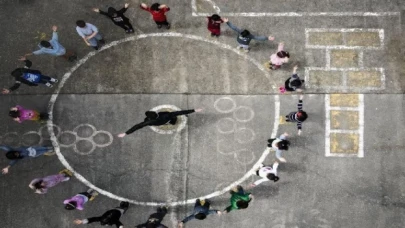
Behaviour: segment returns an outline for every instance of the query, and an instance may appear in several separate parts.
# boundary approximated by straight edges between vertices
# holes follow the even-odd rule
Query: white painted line
[[[359,107],[349,107],[333,106],[329,106],[330,111],[331,110],[346,111],[359,111]]]
[[[246,54],[242,54],[234,48],[228,45],[219,42],[206,39],[198,36],[176,33],[154,33],[150,34],[144,34],[128,37],[127,38],[112,42],[104,46],[98,51],[93,51],[89,53],[77,62],[68,72],[64,74],[54,93],[51,97],[48,106],[49,119],[47,122],[48,131],[57,156],[60,161],[67,169],[71,170],[77,179],[87,186],[97,191],[101,194],[116,200],[129,202],[136,205],[153,206],[175,206],[195,203],[196,198],[175,202],[143,202],[122,197],[101,189],[90,182],[73,168],[68,162],[61,152],[58,142],[53,129],[53,112],[54,106],[60,92],[64,85],[74,72],[89,59],[96,54],[119,44],[140,39],[152,37],[178,37],[192,39],[209,43],[216,45],[222,48],[230,50],[257,66],[264,74],[269,79],[270,79],[269,75],[265,68],[256,60]],[[266,148],[260,158],[250,170],[242,177],[225,188],[207,195],[199,197],[197,198],[204,198],[209,199],[221,195],[230,191],[233,187],[242,183],[248,179],[263,162],[271,150]],[[276,136],[279,122],[280,108],[279,96],[275,94],[275,119],[274,126],[271,137],[273,138]]]
[[[220,16],[227,17],[347,17],[354,16],[359,17],[357,16],[366,17],[383,17],[396,16],[400,16],[400,12],[299,12],[301,13],[295,12],[248,12],[232,13],[228,13],[222,12]],[[192,16],[199,17],[204,17],[211,15],[208,13],[193,13]]]
[[[381,88],[380,88],[381,90],[385,89],[386,85],[386,79],[385,72],[384,68],[380,68],[381,76]]]
[[[323,45],[307,45],[306,48],[311,49],[329,49],[346,50],[382,50],[383,48],[383,46],[354,46],[336,45],[327,45],[329,46]]]
[[[205,1],[212,5],[212,6],[217,14],[218,14],[222,11],[220,9],[216,4],[216,3],[211,0],[203,0]]]
[[[353,32],[379,32],[380,34],[381,30],[383,33],[383,29],[371,28],[306,28],[306,31],[311,32],[340,32],[344,33]]]
[[[364,94],[359,94],[359,148],[358,157],[363,158],[364,156]]]
[[[360,69],[364,69],[364,51],[359,51],[358,54],[358,64]]]
[[[192,14],[192,16],[198,16],[197,11],[197,9],[196,0],[191,0]]]
[[[343,86],[342,92],[347,92],[348,90],[347,91],[348,86],[347,79],[347,71],[342,71],[342,75],[341,73],[342,79],[342,88]]]
[[[330,124],[331,126],[330,119],[330,96],[331,95],[327,94],[325,96],[325,156],[327,157],[331,156],[330,149]]]
[[[330,49],[326,49],[325,52],[325,61],[326,65],[325,67],[326,69],[330,69],[331,67],[331,51]]]
[[[384,68],[362,68],[364,69],[358,68],[353,68],[355,67],[347,68],[339,68],[333,67],[329,68],[319,67],[305,67],[310,71],[380,71],[380,72],[384,71]]]
[[[356,130],[352,130],[336,129],[330,129],[330,133],[345,134],[357,134],[359,133],[358,129]]]

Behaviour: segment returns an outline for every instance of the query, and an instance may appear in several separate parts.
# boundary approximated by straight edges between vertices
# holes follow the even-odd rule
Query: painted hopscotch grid
[[[210,0],[203,0],[213,7],[213,12],[209,13],[202,13],[198,12],[197,5],[197,0],[191,0],[192,16],[197,17],[205,17],[210,16],[214,13],[221,13],[221,16],[226,17],[340,17],[351,16],[374,17],[385,17],[400,16],[400,12],[222,12],[218,6],[214,1]]]
[[[325,67],[305,67],[305,79],[307,83],[307,88],[313,88],[318,89],[322,88],[342,92],[352,91],[361,92],[366,92],[374,90],[384,90],[386,78],[384,68],[364,68],[364,50],[382,50],[384,47],[384,29],[373,29],[353,28],[349,29],[343,28],[338,29],[334,28],[307,28],[305,31],[305,47],[308,49],[321,49],[325,50]],[[340,85],[318,85],[311,83],[311,73],[318,72],[328,72],[340,74]],[[379,81],[374,81],[376,85],[371,86],[367,85],[359,85],[357,86],[349,85],[348,80],[348,74],[362,73],[369,74],[375,73],[379,74]],[[336,62],[332,64],[332,52],[349,51],[356,56],[355,66],[337,66]],[[348,36],[351,35],[364,34],[366,33],[378,35],[378,45],[367,44],[361,45],[351,45]],[[327,35],[330,34],[337,36],[336,40],[326,41],[332,43],[339,43],[337,44],[311,44],[311,36],[316,35]],[[324,42],[323,40],[318,43]]]
[[[325,157],[355,157],[364,158],[364,94],[358,94],[358,107],[331,106],[330,96],[329,94],[325,96],[325,112],[326,118],[325,141]],[[358,135],[358,149],[357,153],[338,153],[331,151],[331,134],[354,134]],[[358,112],[358,129],[354,130],[338,129],[331,129],[331,110],[341,111],[353,111]]]

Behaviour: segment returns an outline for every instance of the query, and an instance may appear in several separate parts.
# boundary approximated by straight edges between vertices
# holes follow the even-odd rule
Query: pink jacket
[[[85,196],[80,194],[78,194],[73,197],[64,201],[64,202],[62,203],[67,204],[71,202],[76,202],[76,209],[79,210],[83,210],[84,208],[84,204],[88,201],[88,197]]]
[[[279,66],[283,64],[285,60],[286,59],[281,58],[277,56],[277,53],[270,55],[270,61],[273,65],[277,65]],[[278,47],[278,51],[277,52],[283,51],[284,45],[285,44],[280,43]]]

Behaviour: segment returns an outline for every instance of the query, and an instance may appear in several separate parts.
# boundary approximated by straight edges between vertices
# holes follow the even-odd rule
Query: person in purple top
[[[68,181],[72,175],[72,173],[70,170],[64,169],[59,174],[47,176],[42,178],[37,178],[31,181],[32,182],[28,185],[31,189],[35,190],[35,193],[40,194],[46,194],[49,188],[53,187],[57,185],[62,182]]]
[[[48,114],[44,113],[40,113],[34,110],[25,109],[25,108],[19,105],[15,105],[17,106],[11,108],[9,112],[9,116],[13,118],[13,120],[19,123],[21,123],[26,120],[35,121],[47,120],[48,118]]]
[[[98,194],[99,193],[92,189],[89,189],[85,192],[79,193],[72,197],[68,199],[67,199],[63,202],[66,210],[72,210],[76,209],[79,210],[83,210],[84,208],[84,203],[85,205],[88,201],[92,201]]]
[[[16,149],[6,146],[0,146],[0,150],[4,150],[6,153],[6,157],[10,160],[11,160],[8,166],[2,169],[2,173],[6,175],[9,171],[9,168],[14,165],[20,160],[26,158],[35,158],[44,155],[50,156],[55,154],[53,147],[24,147],[16,148]]]

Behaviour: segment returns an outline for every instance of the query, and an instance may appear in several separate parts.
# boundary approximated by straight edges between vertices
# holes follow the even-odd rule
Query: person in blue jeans
[[[183,227],[184,224],[189,221],[193,219],[203,220],[208,216],[206,215],[215,214],[221,215],[221,211],[217,210],[210,210],[210,202],[207,200],[203,200],[197,199],[195,204],[193,213],[192,214],[188,216],[179,223],[179,227]]]
[[[2,94],[7,94],[18,89],[20,87],[21,83],[25,84],[29,86],[38,86],[38,84],[45,84],[47,87],[52,88],[54,83],[58,83],[58,79],[43,75],[41,71],[37,70],[29,69],[32,65],[32,62],[28,60],[24,57],[23,57],[18,60],[26,62],[24,68],[18,68],[11,72],[11,77],[12,75],[15,79],[15,84],[11,87],[8,89],[4,89],[3,87]]]
[[[34,158],[38,157],[42,155],[53,155],[55,154],[54,149],[53,147],[27,147],[13,148],[6,146],[0,146],[0,150],[2,150],[6,152],[6,158],[10,160],[11,160],[8,166],[2,169],[2,174],[6,174],[8,173],[10,168],[14,165],[20,160],[26,158]]]
[[[225,18],[223,19],[229,27],[238,33],[237,41],[239,45],[238,46],[237,48],[240,49],[244,48],[242,49],[246,52],[249,52],[250,48],[249,45],[252,39],[263,41],[270,40],[270,41],[274,40],[274,37],[272,36],[267,36],[269,37],[263,36],[256,36],[252,35],[249,31],[245,29],[243,30],[237,27],[230,22],[229,22],[228,18]]]
[[[76,29],[77,33],[82,37],[84,41],[87,45],[92,47],[96,50],[98,50],[101,46],[105,44],[105,42],[101,35],[100,35],[97,27],[92,24],[86,22],[82,20],[79,20],[75,22],[77,26]]]

